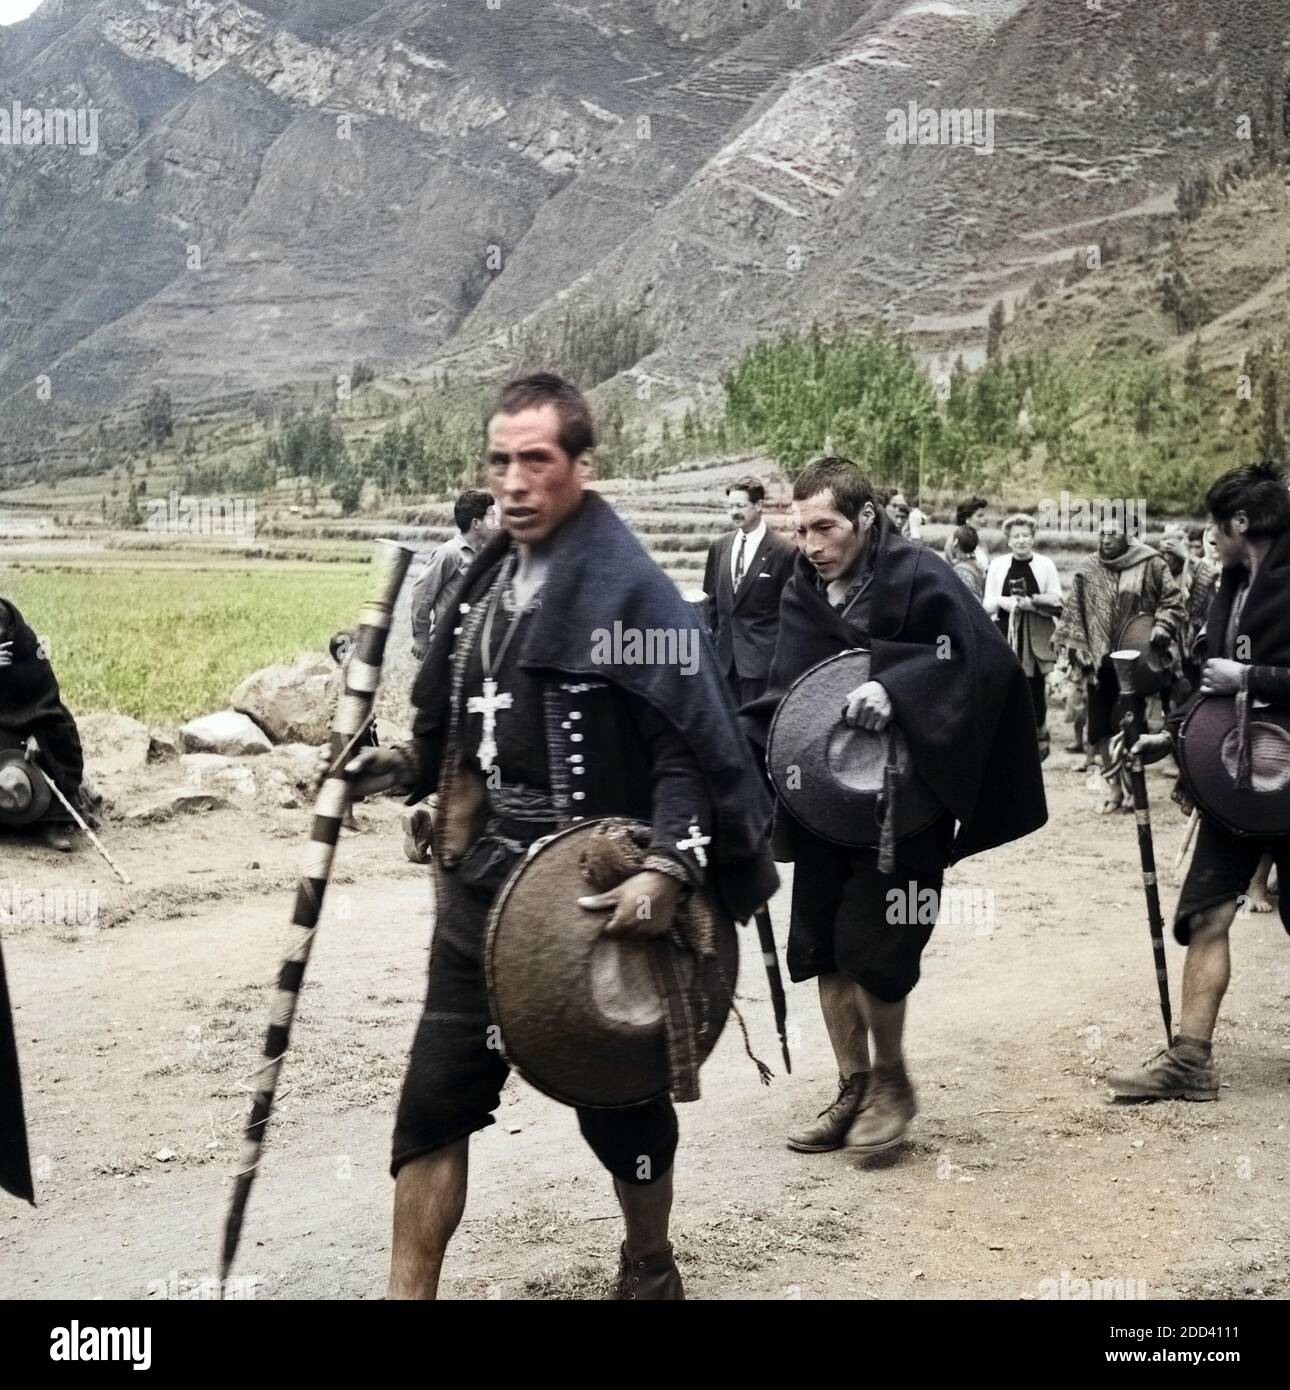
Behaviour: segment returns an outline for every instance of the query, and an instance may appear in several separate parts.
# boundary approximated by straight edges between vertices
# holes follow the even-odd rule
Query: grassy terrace
[[[331,634],[354,620],[365,594],[367,566],[359,563],[316,564],[181,561],[125,553],[89,560],[7,568],[0,573],[0,593],[16,603],[37,633],[45,638],[67,702],[77,711],[110,710],[149,720],[177,720],[223,706],[233,688],[247,673],[307,649],[324,649]]]

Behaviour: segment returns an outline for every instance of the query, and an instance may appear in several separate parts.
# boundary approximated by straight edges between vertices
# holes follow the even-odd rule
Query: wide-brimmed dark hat
[[[1263,707],[1248,708],[1246,729],[1242,731],[1237,696],[1204,696],[1196,701],[1183,719],[1176,742],[1178,761],[1195,804],[1207,815],[1233,835],[1277,837],[1290,834],[1290,711]],[[1243,738],[1247,749],[1249,786],[1239,786]]]
[[[700,890],[690,890],[684,901],[686,939],[706,942],[712,953],[703,958],[666,937],[645,941],[604,936],[609,912],[579,907],[578,898],[607,891],[638,869],[628,864],[651,831],[639,822],[611,819],[583,822],[537,843],[500,891],[490,912],[485,947],[485,967],[491,1013],[507,1060],[535,1087],[565,1104],[610,1109],[640,1104],[669,1092],[671,1077],[658,958],[668,952],[667,973],[683,983],[694,1018],[693,1039],[699,1062],[712,1051],[729,1014],[737,975],[738,946],[734,927]]]
[[[1167,656],[1150,641],[1156,620],[1150,613],[1140,612],[1130,616],[1121,627],[1116,644],[1116,650],[1134,650],[1139,653],[1132,672],[1133,694],[1145,696],[1157,693],[1166,683],[1169,669]]]
[[[852,847],[877,846],[882,836],[889,766],[895,790],[893,840],[905,839],[930,825],[943,811],[939,801],[915,769],[905,740],[894,720],[881,734],[849,726],[843,717],[849,694],[869,679],[870,653],[858,648],[832,657],[803,674],[790,688],[773,717],[767,745],[767,766],[777,793],[798,821],[821,838]]]
[[[18,774],[25,779],[30,789],[30,798],[22,809],[15,812],[0,808],[0,826],[14,828],[29,825],[39,820],[49,809],[53,795],[42,772],[28,761],[22,748],[0,749],[0,775],[5,774],[6,769],[16,769]]]

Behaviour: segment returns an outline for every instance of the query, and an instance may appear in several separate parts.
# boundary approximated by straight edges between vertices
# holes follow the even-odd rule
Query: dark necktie
[[[741,531],[737,548],[733,587],[737,590],[741,582],[744,572],[744,557],[747,534]]]

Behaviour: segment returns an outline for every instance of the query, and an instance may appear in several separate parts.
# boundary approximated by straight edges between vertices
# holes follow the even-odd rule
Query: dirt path
[[[1154,1051],[1161,1035],[1130,820],[1095,818],[1076,770],[1059,764],[1048,772],[1052,819],[1041,835],[959,867],[949,883],[993,893],[993,925],[939,925],[910,1009],[909,1054],[922,1108],[910,1145],[868,1168],[842,1154],[802,1157],[783,1147],[785,1127],[828,1100],[834,1071],[811,985],[790,989],[790,1018],[800,1031],[795,1075],[762,1089],[731,1028],[704,1074],[704,1099],[683,1109],[675,1236],[691,1297],[1042,1297],[1046,1279],[1142,1280],[1148,1297],[1286,1296],[1290,947],[1275,915],[1238,923],[1232,987],[1219,1028],[1220,1104],[1113,1107],[1100,1082],[1107,1067]],[[88,852],[57,862],[34,848],[7,849],[0,876],[28,888],[91,885],[100,893],[98,929],[33,924],[4,927],[41,1205],[35,1212],[8,1200],[0,1210],[0,1297],[145,1298],[211,1276],[247,1097],[239,1087],[257,1057],[301,839],[300,812],[220,812],[111,836],[138,884],[121,890]],[[237,1273],[255,1281],[255,1297],[374,1298],[383,1293],[392,1188],[386,1170],[393,1103],[421,999],[430,927],[429,884],[401,855],[394,806],[365,811],[370,832],[344,845],[344,874],[314,954],[274,1130],[252,1204]],[[618,1235],[612,1197],[569,1112],[512,1080],[495,1126],[474,1140],[471,1200],[445,1275],[449,1298],[595,1296],[612,1267]],[[776,1065],[777,1052],[756,951],[746,951],[741,989],[758,1054]],[[1159,810],[1158,857],[1169,866],[1180,841],[1180,818],[1167,806]],[[787,892],[772,905],[781,944],[786,930]],[[1179,880],[1163,871],[1166,913]],[[1182,952],[1170,944],[1176,1001]]]

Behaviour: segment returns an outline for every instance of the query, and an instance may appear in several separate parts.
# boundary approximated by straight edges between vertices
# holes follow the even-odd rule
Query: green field
[[[323,651],[335,630],[354,624],[365,596],[369,566],[356,564],[316,566],[108,566],[11,568],[0,582],[0,596],[12,600],[47,645],[65,700],[74,712],[115,711],[144,720],[180,720],[226,706],[232,690],[245,675],[308,649]]]

